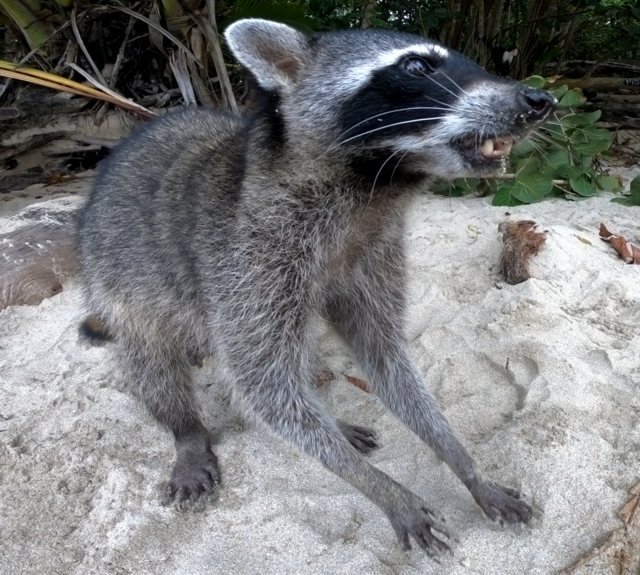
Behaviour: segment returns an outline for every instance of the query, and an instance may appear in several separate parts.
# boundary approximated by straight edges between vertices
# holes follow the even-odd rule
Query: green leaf
[[[613,161],[617,160],[617,156],[610,151],[608,150],[604,150],[600,155],[601,158],[611,161]]]
[[[625,196],[621,197],[613,198],[611,201],[614,203],[620,204],[629,207],[631,207],[635,205],[632,200],[629,196]]]
[[[434,15],[434,14],[428,13],[424,15],[423,19],[423,23],[426,29],[431,29],[435,28],[439,25],[440,21],[437,16]]]
[[[533,172],[539,172],[542,166],[540,158],[535,155],[533,155],[524,158],[518,161],[516,167],[516,173],[518,177],[523,176],[529,174]]]
[[[456,181],[456,185],[462,189],[468,192],[476,192],[480,184],[480,180],[477,178],[462,178]]]
[[[377,27],[384,28],[388,28],[389,24],[385,21],[377,17],[374,17],[370,19],[371,24]]]
[[[561,85],[557,87],[551,88],[548,90],[559,100],[569,91],[568,85],[564,84]]]
[[[612,191],[616,190],[619,186],[619,182],[615,177],[604,175],[600,175],[596,177],[596,183],[602,190],[607,191]]]
[[[553,186],[552,180],[539,174],[527,174],[515,180],[513,188],[513,196],[524,203],[534,203],[540,201],[552,190]]]
[[[580,144],[575,146],[575,150],[582,154],[586,156],[593,156],[598,154],[605,150],[609,147],[610,143],[606,141],[596,141],[586,144]]]
[[[443,181],[439,181],[435,184],[430,187],[430,191],[437,195],[448,197],[461,197],[467,194],[469,192],[458,185],[462,181],[460,179],[453,182]]]
[[[589,113],[569,114],[561,118],[561,122],[563,126],[576,127],[585,127],[593,125],[601,116],[602,113],[601,110],[596,110]]]
[[[534,75],[522,80],[522,83],[528,86],[535,88],[543,88],[546,83],[545,77]]]
[[[566,179],[575,178],[579,177],[585,173],[585,168],[581,166],[562,165],[558,167],[557,172],[561,177]]]
[[[580,89],[574,89],[568,91],[560,100],[558,107],[560,108],[577,107],[581,105],[586,102],[586,98],[582,95]]]
[[[545,54],[537,61],[536,66],[540,68],[544,66],[549,62],[554,59],[558,56],[562,50],[561,48],[556,46],[549,51]]]
[[[523,203],[516,198],[513,194],[513,190],[514,186],[511,182],[506,182],[499,185],[497,190],[493,198],[492,203],[493,206],[513,206],[522,205]]]
[[[556,150],[551,152],[547,155],[546,160],[547,164],[555,169],[557,169],[563,166],[568,166],[570,163],[570,156],[568,151],[564,150]]]
[[[564,132],[561,126],[558,122],[552,121],[548,121],[543,125],[541,129],[548,133],[552,137],[563,140],[566,139]]]
[[[585,128],[576,130],[571,137],[577,141],[587,142],[598,140],[604,140],[608,141],[611,137],[611,133],[608,129],[598,128],[594,126],[590,126]]]
[[[636,205],[640,205],[640,176],[636,176],[630,183],[630,192],[631,198],[635,206]]]
[[[588,179],[585,174],[576,178],[569,178],[571,189],[579,195],[585,197],[593,196],[595,194],[596,190],[594,186]]]
[[[576,151],[589,156],[595,155],[609,148],[610,144],[611,134],[608,130],[596,128],[594,125],[583,129],[578,129],[571,133],[570,139]]]
[[[516,157],[522,157],[528,155],[535,150],[535,146],[530,139],[525,139],[515,144],[512,149],[511,154]]]
[[[579,157],[579,161],[582,166],[583,167],[584,167],[586,171],[591,170],[593,163],[593,159],[592,157],[587,155],[582,155],[584,156]]]

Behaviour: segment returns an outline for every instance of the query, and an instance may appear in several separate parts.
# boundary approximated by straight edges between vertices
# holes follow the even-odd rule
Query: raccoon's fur
[[[403,216],[414,192],[423,189],[430,178],[485,174],[500,170],[512,144],[546,118],[556,101],[547,93],[489,75],[461,55],[425,38],[374,30],[305,35],[281,24],[254,19],[231,24],[224,35],[234,54],[252,74],[261,92],[262,106],[249,120],[198,109],[176,113],[143,127],[115,151],[103,167],[82,214],[79,229],[79,252],[88,308],[107,329],[98,336],[113,338],[120,362],[137,397],[176,435],[177,461],[167,490],[181,500],[214,489],[219,479],[216,461],[191,391],[191,365],[204,356],[215,356],[233,376],[235,394],[247,412],[354,486],[383,510],[406,549],[412,538],[431,555],[447,551],[448,529],[424,500],[368,463],[361,453],[375,446],[371,432],[339,423],[326,413],[312,393],[315,353],[311,324],[320,314],[335,324],[352,346],[370,386],[388,408],[446,461],[489,517],[527,523],[532,511],[515,492],[485,480],[438,408],[410,354],[404,332],[405,276]]]

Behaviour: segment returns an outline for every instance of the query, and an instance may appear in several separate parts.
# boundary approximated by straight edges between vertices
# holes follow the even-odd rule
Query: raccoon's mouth
[[[489,164],[496,160],[501,160],[508,157],[514,143],[514,138],[510,136],[493,137],[479,140],[476,135],[470,135],[456,141],[457,146],[465,157],[473,163]]]

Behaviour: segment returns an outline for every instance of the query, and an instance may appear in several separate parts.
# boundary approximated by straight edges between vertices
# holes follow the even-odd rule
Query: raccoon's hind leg
[[[123,366],[134,394],[140,399],[159,422],[167,426],[174,433],[176,448],[176,460],[166,493],[168,498],[180,501],[188,499],[195,500],[204,492],[212,492],[220,480],[217,464],[217,458],[211,450],[209,433],[200,420],[192,389],[191,356],[177,342],[157,337],[132,337],[128,334],[122,334],[119,343]]]

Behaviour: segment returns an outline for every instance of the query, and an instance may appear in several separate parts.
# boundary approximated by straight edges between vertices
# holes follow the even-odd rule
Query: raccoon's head
[[[232,24],[224,34],[234,54],[251,72],[261,88],[271,95],[270,121],[278,124],[274,131],[282,141],[300,150],[346,163],[362,177],[379,181],[432,175],[449,178],[487,174],[501,170],[513,144],[546,119],[558,102],[548,92],[527,87],[517,82],[491,75],[460,54],[434,41],[417,36],[378,30],[336,32],[306,35],[285,25],[258,19],[246,19]]]

